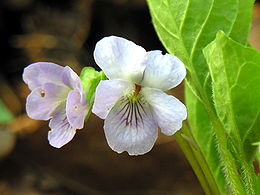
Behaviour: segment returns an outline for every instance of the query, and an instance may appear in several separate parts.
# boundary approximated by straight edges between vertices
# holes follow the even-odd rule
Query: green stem
[[[215,132],[218,150],[220,155],[220,158],[226,178],[226,181],[229,185],[231,189],[230,189],[233,195],[244,195],[245,193],[244,187],[239,174],[235,160],[232,155],[228,148],[228,141],[225,130],[216,114],[214,109],[205,91],[201,85],[195,72],[194,68],[191,64],[191,77],[196,90],[198,93],[207,112],[213,127],[214,132]]]
[[[199,181],[205,193],[205,194],[210,195],[212,194],[211,191],[210,187],[204,174],[199,164],[196,159],[196,158],[193,154],[193,152],[189,145],[186,142],[182,137],[179,132],[174,135],[174,136],[180,147],[185,155],[186,158],[189,162]]]
[[[241,170],[245,187],[246,191],[246,194],[254,195],[256,194],[255,189],[255,180],[256,176],[254,172],[253,162],[251,164],[246,161],[244,154],[244,152],[243,148],[241,148],[238,150],[243,152],[243,154],[242,154],[239,155],[239,161],[241,164]]]
[[[212,123],[213,128],[215,132],[216,138],[218,145],[218,149],[223,167],[226,178],[226,180],[229,184],[231,188],[232,193],[235,195],[244,195],[245,193],[244,189],[243,184],[241,181],[240,176],[237,169],[237,166],[233,157],[231,153],[228,148],[228,142],[226,134],[224,129],[222,125],[212,108],[207,98],[206,99],[204,95],[203,102],[204,104]]]
[[[203,189],[207,195],[221,195],[221,193],[216,183],[216,181],[205,159],[198,146],[195,146],[196,142],[186,124],[184,124],[182,129],[183,130],[175,134],[175,138],[185,155],[191,165],[201,184]],[[190,141],[187,141],[183,136],[189,137]]]
[[[212,172],[209,166],[208,167],[208,163],[205,158],[201,150],[197,144],[190,129],[191,128],[186,128],[184,129],[187,135],[191,138],[194,143],[196,143],[196,146],[192,147],[192,144],[191,147],[193,150],[194,154],[196,157],[206,177],[211,188],[214,193],[212,194],[219,194],[223,195],[223,191],[222,194],[216,182],[216,180],[212,173]]]

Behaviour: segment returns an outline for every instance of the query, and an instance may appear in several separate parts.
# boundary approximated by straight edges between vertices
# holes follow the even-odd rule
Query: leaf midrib
[[[239,143],[242,143],[240,142],[241,140],[240,133],[239,133],[236,122],[235,123],[235,119],[234,115],[235,116],[233,111],[234,109],[233,110],[234,105],[233,107],[232,97],[230,89],[230,85],[227,72],[226,66],[224,66],[222,70],[223,70],[223,74],[224,74],[227,87],[227,90],[228,88],[226,95],[227,93],[229,103],[227,107],[229,112],[231,116],[230,118],[232,122],[232,124],[231,128],[233,128],[234,133],[235,131],[234,136],[235,136],[237,140],[235,140]],[[222,48],[220,48],[220,52],[223,60],[223,62],[221,63],[226,64],[224,54]],[[229,131],[232,132],[232,131],[233,130]],[[212,75],[214,75],[213,73]]]
[[[195,52],[194,52],[197,45],[199,39],[201,35],[201,33],[202,33],[205,26],[208,21],[209,18],[211,14],[211,12],[214,6],[215,2],[215,0],[213,0],[211,4],[210,8],[207,14],[207,16],[204,21],[201,28],[200,29],[199,33],[198,34],[195,39],[194,43],[191,50],[190,58],[193,59],[194,55]]]

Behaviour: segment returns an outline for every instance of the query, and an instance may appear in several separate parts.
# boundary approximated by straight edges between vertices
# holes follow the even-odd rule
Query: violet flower
[[[183,63],[176,57],[169,54],[162,55],[160,51],[151,51],[147,52],[141,47],[132,42],[120,37],[112,36],[104,38],[97,43],[94,53],[94,57],[96,62],[110,80],[101,81],[96,90],[95,100],[92,111],[101,118],[105,119],[104,128],[106,138],[109,145],[113,150],[119,153],[126,151],[131,155],[138,155],[143,154],[151,150],[158,135],[158,127],[160,127],[162,133],[169,136],[173,134],[182,127],[182,121],[186,119],[187,113],[185,105],[176,98],[164,92],[180,84],[186,75],[186,71]]]
[[[26,110],[29,117],[36,120],[50,120],[49,125],[51,129],[48,133],[48,139],[50,144],[55,147],[59,148],[68,143],[74,136],[76,132],[76,129],[82,129],[84,124],[84,120],[89,110],[89,107],[86,101],[85,94],[83,90],[81,81],[77,74],[68,66],[64,67],[53,63],[43,62],[38,62],[30,65],[24,69],[23,78],[24,82],[27,83],[31,92],[27,97],[26,106]]]

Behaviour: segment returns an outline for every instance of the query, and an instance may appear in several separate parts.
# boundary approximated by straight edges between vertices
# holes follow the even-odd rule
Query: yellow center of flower
[[[141,86],[137,84],[135,84],[135,91],[133,95],[136,96],[138,95],[141,90]]]
[[[130,101],[133,103],[140,99],[141,95],[140,93],[141,89],[141,86],[137,84],[135,84],[135,89],[133,93],[129,98],[129,102]]]

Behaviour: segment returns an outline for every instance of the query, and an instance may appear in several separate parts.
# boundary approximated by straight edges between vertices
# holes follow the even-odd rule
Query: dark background
[[[78,130],[76,136],[71,142],[60,149],[56,149],[50,146],[47,140],[48,122],[30,120],[26,115],[24,108],[25,101],[29,91],[21,78],[24,67],[33,62],[42,61],[50,61],[62,65],[70,65],[78,74],[84,66],[91,66],[97,68],[92,55],[96,42],[105,36],[114,35],[121,36],[131,40],[142,46],[147,50],[165,50],[159,41],[153,27],[145,0],[5,0],[0,1],[0,46],[1,50],[0,59],[1,63],[0,82],[0,98],[15,118],[7,124],[0,124],[0,195],[33,195],[42,194],[58,195],[63,194],[156,194],[199,195],[203,193],[195,176],[173,138],[160,135],[152,151],[142,156],[132,157],[125,153],[119,155],[111,150],[106,142],[102,127],[104,122],[93,115],[82,130]],[[259,49],[260,15],[260,7],[256,5],[250,43]],[[179,98],[183,98],[181,86],[172,92]]]

